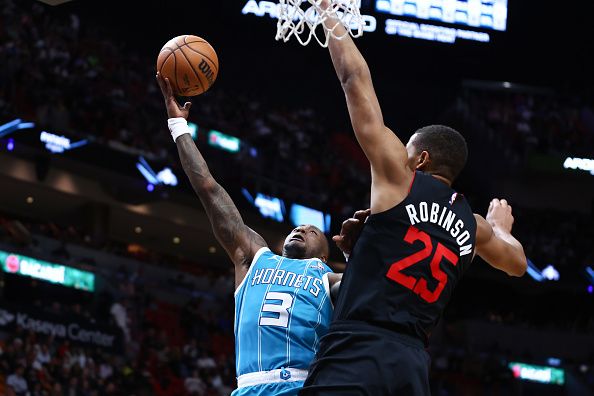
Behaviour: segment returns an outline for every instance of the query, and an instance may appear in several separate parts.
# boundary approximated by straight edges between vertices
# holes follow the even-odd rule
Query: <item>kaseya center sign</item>
[[[0,301],[0,330],[9,332],[13,332],[18,328],[59,339],[68,340],[74,343],[113,350],[117,350],[121,345],[121,338],[119,329],[103,326],[88,322],[86,319],[72,315],[58,315],[45,312],[29,306],[23,306],[4,303]]]

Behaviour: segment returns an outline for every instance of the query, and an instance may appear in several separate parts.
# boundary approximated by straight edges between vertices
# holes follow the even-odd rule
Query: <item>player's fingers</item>
[[[356,219],[350,219],[346,225],[344,227],[345,231],[349,232],[355,229],[362,223],[360,220]]]
[[[355,211],[354,218],[363,221],[370,215],[370,209],[365,209],[367,210],[360,210],[356,212]]]
[[[164,83],[163,77],[159,74],[161,73],[157,73],[156,78],[157,81],[163,95],[167,94],[166,93],[166,86]]]
[[[356,218],[363,216],[365,214],[365,210],[359,210],[357,211],[356,211],[353,217]]]
[[[500,202],[502,206],[507,207],[508,203],[507,200],[503,199],[500,201]]]
[[[173,97],[173,92],[169,78],[165,77],[164,79],[166,84],[166,94],[168,98]]]
[[[345,220],[342,225],[343,228],[347,228],[352,226],[360,222],[361,221],[355,218],[350,218],[346,220]]]

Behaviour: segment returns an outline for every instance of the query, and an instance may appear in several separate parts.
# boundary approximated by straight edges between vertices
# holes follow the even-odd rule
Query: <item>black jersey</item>
[[[398,205],[384,212],[371,215],[368,219],[350,257],[342,282],[334,314],[334,322],[349,321],[360,321],[417,337],[426,343],[428,336],[439,319],[457,283],[470,264],[474,255],[476,234],[476,221],[469,205],[462,195],[458,194],[449,186],[428,174],[416,171],[408,196]]]

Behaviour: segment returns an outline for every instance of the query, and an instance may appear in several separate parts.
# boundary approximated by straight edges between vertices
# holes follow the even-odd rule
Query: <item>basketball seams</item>
[[[174,57],[173,56],[174,62],[174,68],[175,82],[178,94],[181,94],[179,85],[178,81],[177,64],[177,60],[174,52],[173,51]]]
[[[172,57],[173,61],[173,76],[174,74],[175,78],[173,82],[170,78],[171,83],[175,85],[175,87],[173,87],[175,92],[179,92],[179,86],[177,80],[177,72],[176,74],[177,64],[176,66],[177,60],[174,52],[170,52],[166,57],[159,68],[158,67],[158,71],[162,76],[163,74],[163,70],[166,66]]]
[[[199,75],[194,68],[194,67],[187,56],[183,51],[182,47],[178,45],[179,52],[181,52],[184,57],[192,70],[196,76],[202,88],[203,92],[207,92],[206,91],[208,88],[205,89],[205,87]]]
[[[205,43],[212,51],[216,56],[216,53],[212,47],[207,41],[195,36],[186,35],[183,39],[184,43],[185,43],[187,48],[196,53],[197,53],[205,58],[209,61],[210,61],[217,74],[218,74],[218,62],[214,62],[209,56],[197,50],[192,48],[189,44],[196,43]],[[198,40],[189,42],[185,40],[189,37],[194,37],[198,38]]]
[[[211,64],[217,74],[219,73],[219,69],[218,62],[213,61],[209,56],[191,47],[190,48],[190,44],[199,43],[203,43],[207,45],[212,51],[215,55],[216,57],[216,53],[213,47],[212,46],[208,41],[201,39],[200,38],[196,36],[191,36],[198,38],[198,40],[194,41],[189,41],[191,42],[186,41],[186,38],[191,37],[189,36],[184,36],[184,42],[186,45],[186,47],[190,49],[190,51],[194,52],[206,58]]]
[[[185,45],[189,44],[199,42],[197,43],[203,42],[208,44],[207,41],[196,36],[192,36],[190,37],[195,37],[199,40],[189,42],[185,40],[189,37],[191,36],[187,35],[185,36],[184,36],[183,40]]]
[[[175,74],[168,76],[181,96],[190,92],[191,96],[206,92],[211,86],[218,73],[218,57],[211,45],[200,37],[191,35],[183,35],[169,41],[162,47],[157,60],[157,67],[160,74]],[[189,83],[188,87],[182,88],[189,92],[181,92],[182,87],[178,84],[181,77],[183,80],[184,84]],[[197,85],[192,79],[188,80],[189,75],[193,74],[198,81]],[[176,51],[181,52],[182,57],[178,63]],[[187,54],[184,47],[187,47],[191,52]],[[197,48],[192,48],[191,44],[197,44]],[[211,79],[211,73],[214,73],[214,79]],[[191,73],[187,69],[188,65],[192,71]],[[205,55],[202,51],[206,51],[209,55]],[[187,65],[182,64],[185,59]],[[173,54],[173,60],[169,59]]]
[[[211,63],[214,68],[216,73],[218,74],[218,63],[213,61],[210,57],[199,51],[195,49],[194,49],[188,45],[185,46],[188,48],[192,51],[202,56],[207,59]],[[213,50],[214,52],[214,49]]]
[[[171,51],[162,62],[160,67],[158,67],[158,71],[161,73],[163,67],[166,63],[169,58],[174,52],[175,51]],[[163,50],[163,48],[159,54],[159,58]]]

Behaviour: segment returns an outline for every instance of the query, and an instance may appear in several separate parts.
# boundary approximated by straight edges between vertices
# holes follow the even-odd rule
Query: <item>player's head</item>
[[[410,168],[441,176],[452,182],[453,182],[463,169],[466,163],[468,155],[468,150],[466,142],[463,136],[455,130],[449,127],[441,125],[431,125],[419,129],[412,135],[406,147],[408,154],[408,164]]]
[[[328,241],[324,233],[318,228],[312,225],[300,225],[293,230],[286,238],[283,247],[283,256],[290,258],[299,259],[318,258],[324,262],[327,262],[329,254],[329,246]]]

